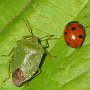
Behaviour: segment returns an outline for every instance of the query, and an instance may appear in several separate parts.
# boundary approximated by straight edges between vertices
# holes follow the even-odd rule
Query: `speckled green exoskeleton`
[[[21,39],[22,40],[17,41],[17,44],[16,49],[15,47],[12,53],[10,52],[9,56],[10,55],[11,55],[10,66],[12,74],[12,79],[15,85],[18,86],[22,85],[22,84],[28,80],[30,80],[35,74],[36,76],[36,72],[40,69],[39,68],[41,61],[42,57],[44,54],[46,50],[41,43],[41,41],[38,37],[34,36],[33,37],[32,30],[33,29],[31,29],[27,20],[25,20],[26,24],[26,25],[28,28],[30,32],[30,36],[26,36]],[[54,35],[49,35],[46,40],[46,42],[48,42],[48,39]],[[48,47],[47,43],[46,45]]]

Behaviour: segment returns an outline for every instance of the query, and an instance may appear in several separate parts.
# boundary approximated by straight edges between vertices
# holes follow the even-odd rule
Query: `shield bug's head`
[[[16,86],[20,86],[25,80],[24,74],[22,70],[19,68],[12,74],[12,79],[14,83]]]
[[[33,42],[39,43],[40,41],[40,39],[38,37],[34,36],[30,37],[28,39]]]
[[[41,42],[40,38],[37,37],[33,35],[32,29],[30,25],[29,24],[28,20],[26,20],[24,19],[26,25],[30,34],[29,38],[25,38],[28,39],[33,42],[40,43]]]

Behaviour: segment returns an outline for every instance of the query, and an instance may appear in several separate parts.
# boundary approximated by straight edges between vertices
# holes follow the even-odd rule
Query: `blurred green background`
[[[12,48],[16,46],[16,42],[19,40],[24,36],[29,34],[28,30],[24,23],[23,18],[27,19],[29,22],[31,27],[32,27],[34,35],[38,37],[42,37],[46,35],[54,35],[60,39],[50,40],[49,42],[49,46],[48,50],[51,55],[56,56],[56,60],[53,60],[47,55],[41,68],[41,74],[29,81],[29,86],[26,84],[20,87],[16,87],[13,83],[11,78],[4,83],[2,81],[6,78],[8,77],[9,65],[9,61],[10,57],[0,57],[0,90],[90,90],[90,0],[0,0],[0,56],[3,54],[8,54]],[[63,38],[63,31],[67,23],[74,20],[75,20],[81,23],[85,28],[86,33],[86,37],[84,42],[81,48],[77,49],[72,48],[67,46]]]

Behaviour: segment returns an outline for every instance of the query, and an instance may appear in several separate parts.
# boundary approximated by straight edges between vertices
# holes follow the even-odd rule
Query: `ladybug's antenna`
[[[25,20],[25,25],[26,25],[31,36],[33,36],[32,29],[30,26],[29,22],[28,21],[28,20],[23,18],[24,22]]]

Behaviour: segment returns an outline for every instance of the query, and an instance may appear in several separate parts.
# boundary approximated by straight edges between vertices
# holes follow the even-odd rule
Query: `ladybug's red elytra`
[[[85,37],[85,30],[83,26],[84,25],[82,25],[77,21],[71,21],[73,22],[69,22],[66,26],[64,30],[64,39],[68,46],[69,45],[70,47],[77,48],[81,47],[84,41]]]

